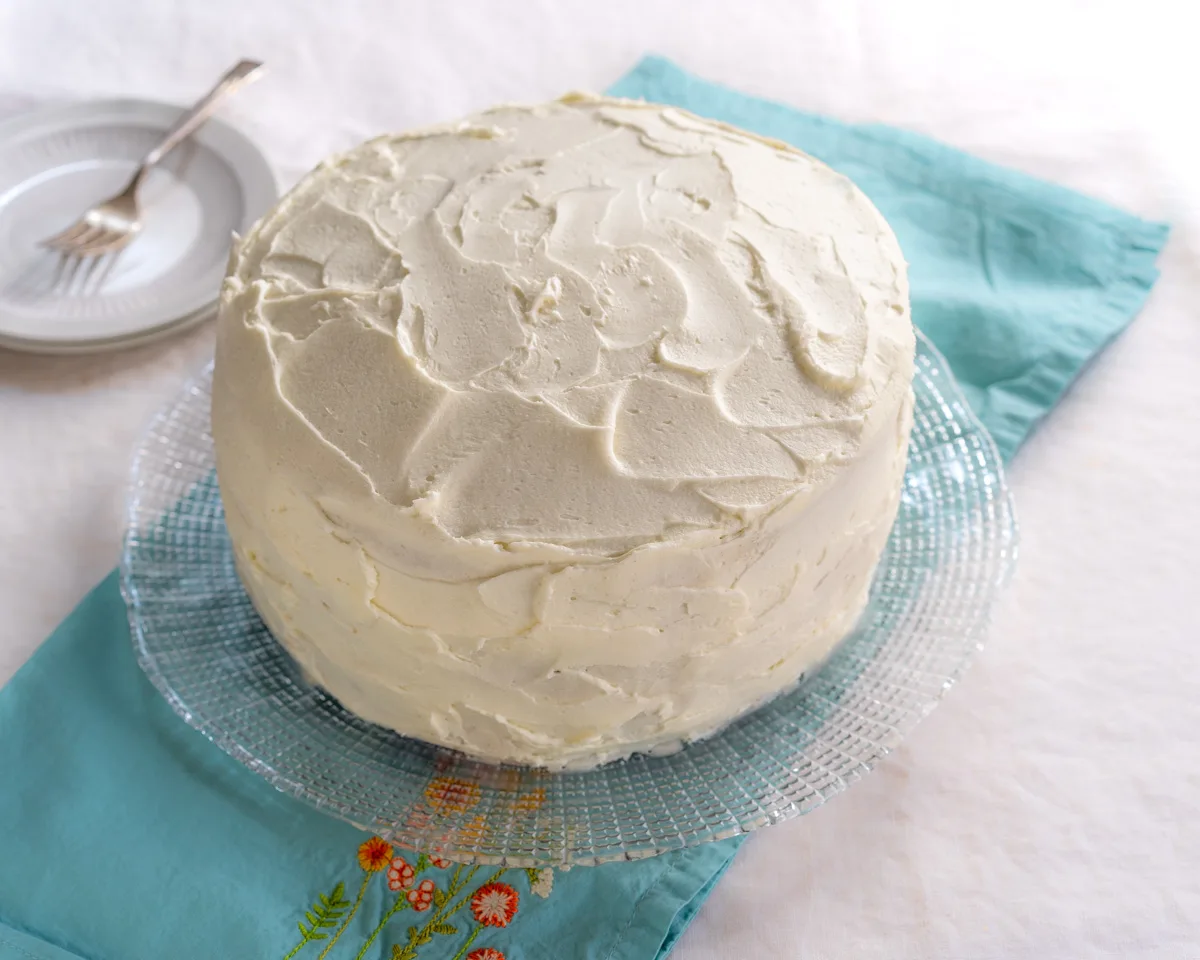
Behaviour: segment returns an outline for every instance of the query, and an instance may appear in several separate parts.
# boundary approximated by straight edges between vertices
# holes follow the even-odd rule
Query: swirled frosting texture
[[[241,576],[268,625],[320,684],[365,718],[488,760],[580,767],[702,736],[788,686],[827,654],[857,619],[898,503],[910,420],[913,342],[904,261],[890,228],[853,184],[805,154],[676,110],[620,101],[575,97],[539,107],[502,107],[445,127],[377,139],[324,164],[299,184],[235,249],[222,293],[212,419],[221,488]]]

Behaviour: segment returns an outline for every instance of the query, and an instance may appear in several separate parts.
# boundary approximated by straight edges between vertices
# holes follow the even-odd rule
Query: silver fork
[[[42,241],[41,245],[62,255],[50,285],[69,289],[83,261],[91,261],[82,284],[85,288],[101,257],[110,254],[117,254],[131,242],[141,229],[142,223],[137,197],[138,190],[147,173],[207,120],[223,97],[256,77],[262,65],[259,61],[243,60],[226,72],[212,89],[172,126],[160,143],[147,154],[125,187],[117,194],[86,211],[79,220],[61,232]]]

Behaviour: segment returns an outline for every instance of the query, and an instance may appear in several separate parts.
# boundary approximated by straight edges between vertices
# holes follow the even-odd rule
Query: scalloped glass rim
[[[933,708],[963,670],[984,636],[993,601],[1013,569],[1018,538],[1014,510],[995,444],[970,410],[944,359],[923,336],[918,336],[915,423],[900,512],[873,584],[871,601],[855,631],[812,678],[713,736],[667,757],[638,756],[591,771],[556,773],[530,768],[488,765],[364,722],[310,683],[262,624],[237,579],[215,479],[209,421],[211,364],[155,417],[135,457],[120,578],[139,664],[175,711],[220,747],[279,789],[406,848],[439,852],[451,859],[528,866],[587,864],[645,857],[746,832],[808,812],[863,775]]]

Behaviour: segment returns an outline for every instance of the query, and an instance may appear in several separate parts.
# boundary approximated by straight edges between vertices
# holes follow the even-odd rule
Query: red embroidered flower
[[[414,869],[402,858],[396,857],[391,860],[387,873],[387,885],[390,890],[397,891],[410,887],[414,880]]]
[[[498,950],[490,947],[483,947],[475,950],[468,954],[466,960],[506,960],[504,954]]]
[[[512,887],[503,883],[489,883],[479,888],[471,898],[471,909],[477,921],[485,926],[506,927],[517,911],[519,900],[518,892]]]
[[[358,861],[363,870],[369,873],[381,871],[387,866],[393,854],[393,847],[381,838],[375,836],[362,843],[358,850]]]
[[[450,865],[450,861],[436,855],[429,855],[428,860],[435,868],[444,869]]]
[[[432,903],[435,886],[434,881],[425,879],[416,888],[408,892],[407,899],[414,910],[420,912],[429,909]]]

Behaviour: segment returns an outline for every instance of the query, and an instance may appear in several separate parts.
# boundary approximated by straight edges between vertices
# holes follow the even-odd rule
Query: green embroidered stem
[[[497,882],[505,873],[507,868],[500,868],[480,886],[485,886]],[[458,911],[467,901],[470,897],[465,897],[448,912],[447,916],[452,915]],[[471,879],[469,875],[466,882],[465,880],[463,886]],[[472,874],[479,868],[475,867],[471,872]],[[456,889],[450,896],[452,896],[458,892]]]
[[[478,865],[471,867],[471,868],[461,883],[456,886],[453,885],[448,889],[445,903],[449,905],[451,901],[463,888],[469,884],[474,875],[479,869]],[[446,907],[444,915],[446,917],[453,915],[468,901],[469,897],[465,897],[453,906]],[[486,882],[493,882],[495,878],[504,873],[503,867],[494,877]]]
[[[393,946],[391,960],[415,960],[418,948],[432,940],[434,933],[444,932],[437,928],[444,927],[444,920],[458,911],[469,898],[465,897],[456,904],[452,904],[453,899],[464,887],[468,885],[479,867],[473,865],[463,877],[461,864],[453,872],[447,891],[443,896],[441,904],[424,926],[418,929],[415,925],[408,929],[408,943],[402,947],[398,944]],[[453,927],[443,931],[448,934],[456,931]],[[501,869],[496,875],[497,877],[505,871]]]
[[[372,875],[368,871],[365,875],[355,900],[349,912],[345,917],[329,942],[318,956],[316,960],[324,960],[354,917],[363,899],[368,884]]]
[[[304,921],[298,921],[298,927],[302,936],[301,940],[282,960],[290,960],[307,944],[316,940],[326,939],[329,935],[322,930],[335,926],[345,911],[350,906],[350,902],[344,899],[344,883],[339,882],[328,896],[323,893],[318,894],[318,900],[305,912],[306,926]]]
[[[312,938],[306,935],[291,951],[284,956],[283,960],[291,960],[307,943],[311,942]]]
[[[363,960],[369,948],[377,938],[391,918],[398,912],[408,907],[409,903],[406,898],[406,894],[402,891],[399,895],[395,904],[384,914],[379,923],[356,956],[354,960]],[[413,871],[414,881],[430,864],[425,854],[421,854]]]
[[[396,903],[384,914],[376,928],[370,935],[356,956],[354,960],[363,960],[368,950],[391,918],[398,912],[410,906],[403,892],[398,897]]]
[[[470,946],[475,940],[483,928],[477,925],[466,941],[451,960],[462,960]]]

